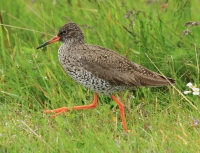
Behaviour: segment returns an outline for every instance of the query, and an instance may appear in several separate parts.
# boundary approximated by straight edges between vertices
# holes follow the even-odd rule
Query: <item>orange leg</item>
[[[71,109],[73,110],[76,110],[89,109],[95,108],[97,105],[98,97],[97,93],[94,93],[94,99],[92,103],[93,104],[87,105],[79,106],[75,106]],[[51,110],[45,110],[42,112],[47,113],[56,113],[52,116],[56,116],[59,115],[64,112],[68,112],[70,109],[67,107],[62,107],[57,109]]]
[[[117,103],[120,110],[121,117],[124,130],[127,131],[127,128],[125,118],[124,108],[124,104],[119,101],[114,95],[111,95],[111,98]]]

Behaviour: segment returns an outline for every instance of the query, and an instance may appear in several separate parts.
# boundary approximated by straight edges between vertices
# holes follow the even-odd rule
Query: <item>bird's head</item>
[[[66,42],[67,43],[84,43],[84,35],[81,29],[77,24],[73,23],[68,23],[66,24],[60,28],[60,29],[57,35],[48,41],[36,48],[38,49],[55,42],[60,41],[64,43]]]

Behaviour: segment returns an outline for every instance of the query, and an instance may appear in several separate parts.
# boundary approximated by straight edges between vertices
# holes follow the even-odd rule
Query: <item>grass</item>
[[[176,0],[168,2],[168,6],[164,10],[160,10],[164,1],[149,3],[145,1],[136,2],[128,1],[87,1],[71,0],[53,1],[31,1],[27,0],[11,1],[0,0],[0,51],[0,148],[1,152],[76,152],[198,152],[200,143],[199,139],[200,133],[199,121],[200,117],[199,106],[199,96],[189,95],[185,96],[181,93],[186,89],[185,85],[190,81],[199,85],[199,54],[200,30],[198,26],[190,28],[191,34],[181,37],[182,32],[187,28],[183,25],[189,21],[198,21],[199,17],[198,0],[189,1],[182,1]],[[42,109],[51,109],[66,106],[71,107],[75,105],[89,104],[94,96],[92,92],[74,82],[62,69],[57,58],[57,51],[60,43],[50,45],[42,50],[35,49],[38,45],[56,35],[58,28],[68,21],[74,21],[81,26],[85,34],[87,43],[100,45],[111,49],[125,56],[129,59],[150,69],[176,79],[175,87],[149,88],[140,88],[134,94],[127,92],[116,94],[119,99],[126,105],[126,120],[128,125],[129,133],[123,132],[117,105],[108,97],[100,95],[99,100],[99,105],[95,110],[75,111],[53,118],[42,113]]]

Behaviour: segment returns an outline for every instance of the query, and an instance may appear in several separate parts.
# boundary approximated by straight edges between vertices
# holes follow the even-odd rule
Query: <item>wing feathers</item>
[[[89,71],[95,76],[99,78],[103,79],[107,81],[112,85],[121,86],[128,86],[132,87],[139,86],[157,86],[170,85],[170,83],[168,82],[174,83],[174,80],[170,78],[165,79],[165,77],[139,65],[132,62],[128,60],[128,59],[113,51],[99,46],[89,45],[84,45],[84,48],[80,48],[79,51],[85,51],[84,53],[80,53],[81,57],[78,62],[80,63],[85,70]]]

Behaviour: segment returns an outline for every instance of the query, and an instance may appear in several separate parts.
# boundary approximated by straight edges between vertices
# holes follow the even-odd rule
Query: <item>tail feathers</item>
[[[159,74],[155,76],[157,77],[155,79],[154,77],[144,76],[144,75],[139,77],[141,86],[156,86],[154,87],[159,86],[167,86],[175,83],[175,80],[174,79],[165,77]]]

